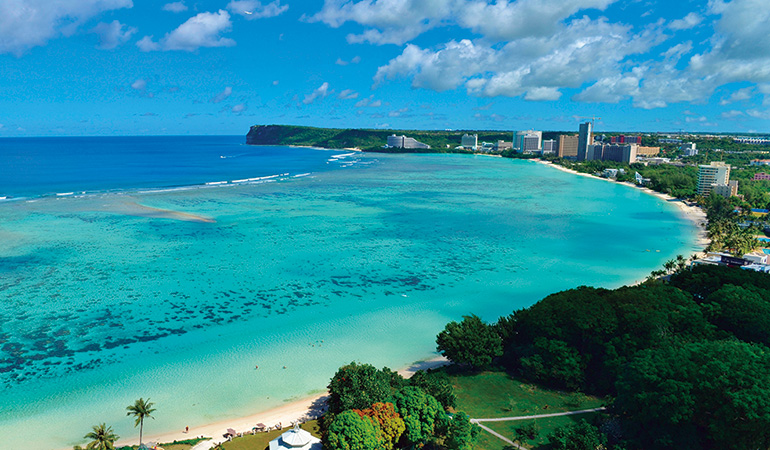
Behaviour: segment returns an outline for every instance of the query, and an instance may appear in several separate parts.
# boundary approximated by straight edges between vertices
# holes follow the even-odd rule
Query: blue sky
[[[0,136],[179,134],[244,134],[252,124],[295,124],[319,126],[424,129],[512,129],[576,130],[581,116],[598,116],[597,131],[671,131],[770,132],[770,39],[766,39],[770,13],[767,0],[697,1],[531,0],[323,0],[187,0],[174,2],[133,0],[0,0]]]

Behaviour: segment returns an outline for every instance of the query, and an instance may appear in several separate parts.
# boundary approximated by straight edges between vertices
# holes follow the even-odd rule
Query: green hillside
[[[359,148],[365,151],[392,152],[463,152],[454,149],[460,144],[462,135],[466,133],[478,134],[479,144],[483,141],[492,142],[499,140],[511,141],[512,137],[511,132],[491,131],[472,131],[464,130],[442,131],[391,130],[369,129],[340,129],[279,125],[253,125],[247,135],[247,144],[256,145],[291,145],[341,149],[346,148]],[[383,148],[388,136],[393,134],[404,135],[414,138],[421,142],[430,145],[431,149],[387,149]]]

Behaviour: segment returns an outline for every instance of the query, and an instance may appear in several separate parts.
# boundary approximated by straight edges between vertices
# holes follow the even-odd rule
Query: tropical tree
[[[433,397],[420,388],[408,385],[394,395],[394,401],[397,411],[403,419],[405,424],[405,430],[402,436],[402,442],[406,445],[420,445],[445,433],[448,419],[440,403]]]
[[[482,368],[491,364],[493,359],[503,355],[502,340],[495,327],[484,323],[477,315],[465,316],[461,322],[449,322],[443,331],[439,333],[436,340],[438,351],[454,363],[465,364],[478,368]]]
[[[127,416],[135,416],[135,427],[140,426],[140,447],[142,443],[143,424],[144,418],[153,418],[151,414],[155,411],[154,404],[147,399],[147,401],[142,398],[136,400],[134,404],[127,407]]]
[[[447,438],[444,443],[447,449],[452,450],[472,450],[476,440],[480,432],[480,428],[476,423],[471,423],[468,415],[463,412],[459,412],[453,416],[448,426]]]
[[[380,442],[377,429],[370,419],[362,417],[356,412],[351,410],[347,410],[335,416],[333,421],[330,425],[325,436],[324,445],[324,450],[376,450],[380,448]]]
[[[400,415],[396,412],[393,403],[374,403],[371,407],[363,410],[352,410],[364,418],[369,418],[377,430],[380,443],[379,448],[385,450],[392,450],[405,430],[405,425],[403,420]]]
[[[405,382],[403,377],[387,368],[380,370],[369,364],[359,364],[354,361],[347,365],[340,368],[333,377],[328,386],[330,396],[328,402],[329,412],[336,414],[349,409],[362,409],[369,408],[373,403],[389,401],[393,391],[398,388]]]
[[[92,441],[87,444],[86,449],[103,450],[114,450],[114,442],[120,437],[114,433],[111,427],[106,426],[105,422],[93,427],[92,431],[85,435],[84,438]]]

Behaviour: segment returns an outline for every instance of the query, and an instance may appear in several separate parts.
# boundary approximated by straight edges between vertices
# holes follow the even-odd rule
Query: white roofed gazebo
[[[322,445],[321,440],[313,436],[307,431],[300,428],[299,423],[298,421],[292,429],[282,434],[277,438],[269,442],[269,450],[322,450]]]

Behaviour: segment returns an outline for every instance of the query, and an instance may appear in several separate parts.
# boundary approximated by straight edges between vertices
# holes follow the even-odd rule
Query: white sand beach
[[[257,422],[273,427],[279,423],[285,428],[291,426],[291,422],[311,420],[321,416],[325,410],[325,401],[329,394],[325,392],[288,403],[283,406],[244,417],[224,420],[202,426],[192,427],[185,434],[184,429],[187,425],[181,424],[178,431],[147,435],[142,440],[146,442],[168,443],[177,440],[184,440],[203,436],[212,438],[209,445],[213,446],[226,440],[223,436],[229,427],[240,433],[250,432]],[[407,378],[411,377],[416,371],[439,367],[450,363],[444,356],[439,356],[426,360],[417,362],[399,370],[398,373]],[[117,441],[116,446],[138,445],[138,440],[134,439]]]

